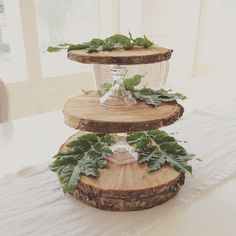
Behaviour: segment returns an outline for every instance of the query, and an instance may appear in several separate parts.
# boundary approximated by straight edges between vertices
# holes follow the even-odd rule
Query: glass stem
[[[111,71],[113,82],[111,89],[100,98],[100,101],[102,105],[112,108],[121,108],[128,107],[132,106],[136,104],[136,100],[132,97],[132,94],[128,91],[126,91],[123,81],[127,72],[127,69],[123,66],[115,65],[117,66],[112,66]]]
[[[111,148],[113,152],[113,153],[108,159],[113,162],[117,164],[125,164],[136,161],[138,156],[137,152],[135,151],[134,147],[130,146],[127,141],[126,138],[127,134],[125,133],[117,133],[117,143],[114,144]]]

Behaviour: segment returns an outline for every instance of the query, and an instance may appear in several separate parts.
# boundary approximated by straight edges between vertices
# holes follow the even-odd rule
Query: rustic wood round
[[[64,108],[65,123],[69,126],[76,129],[95,132],[110,133],[130,132],[137,131],[143,131],[160,128],[160,127],[165,126],[174,122],[183,115],[183,107],[176,102],[169,103],[165,103],[155,108],[146,104],[142,102],[139,102],[130,108],[129,107],[120,109],[111,109],[101,105],[99,100],[100,98],[98,94],[95,92],[83,95],[82,95],[69,99]]]
[[[111,51],[104,51],[91,53],[87,53],[86,50],[70,50],[68,53],[68,58],[75,61],[82,63],[91,64],[110,64],[123,65],[144,64],[155,63],[163,61],[169,60],[172,54],[173,50],[159,47],[155,46],[152,46],[146,49],[141,47],[135,47],[129,50],[120,49],[115,49]]]
[[[146,164],[140,165],[136,162],[120,165],[109,162],[108,168],[99,170],[100,176],[97,178],[82,176],[78,186],[72,195],[76,198],[91,206],[105,210],[120,211],[130,211],[147,209],[163,203],[174,197],[177,194],[184,182],[185,175],[174,170],[173,168],[166,165],[159,170],[151,173],[148,173]],[[68,139],[66,143],[60,148],[60,152],[65,152],[69,149],[66,146],[67,143],[74,140],[83,133],[79,132]]]

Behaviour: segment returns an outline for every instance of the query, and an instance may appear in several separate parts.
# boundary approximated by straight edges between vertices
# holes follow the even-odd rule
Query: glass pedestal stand
[[[127,70],[124,66],[120,66],[116,65],[117,66],[112,66],[111,71],[113,82],[112,88],[104,95],[101,97],[100,102],[103,105],[109,108],[120,109],[130,107],[136,104],[137,103],[135,99],[133,98],[131,93],[125,89],[123,81],[125,76],[127,72]],[[117,143],[112,146],[111,148],[113,152],[113,153],[108,159],[113,162],[117,164],[123,164],[132,162],[137,160],[138,155],[135,151],[133,147],[128,144],[126,140],[126,134],[124,133],[118,133],[117,136]]]
[[[111,71],[113,82],[112,87],[106,94],[102,96],[100,100],[101,104],[107,107],[116,109],[119,108],[125,108],[130,107],[136,104],[136,100],[133,98],[131,93],[125,89],[123,81],[125,76],[127,72],[127,70],[124,66],[120,66],[116,65],[117,66],[112,66],[110,71]]]
[[[112,146],[111,147],[111,151],[112,149],[113,153],[108,159],[113,162],[117,164],[124,164],[136,161],[138,157],[138,153],[136,152],[135,151],[134,147],[131,146],[127,143],[126,138],[126,133],[118,133],[117,135],[118,141]]]

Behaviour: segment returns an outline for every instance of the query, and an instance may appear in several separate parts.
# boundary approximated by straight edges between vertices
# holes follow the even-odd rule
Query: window
[[[198,47],[197,52],[197,72],[204,73],[235,73],[234,65],[235,65],[234,53],[236,50],[236,30],[235,26],[236,18],[236,0],[209,0],[207,1],[203,1],[203,14],[200,26],[200,31]]]
[[[1,61],[8,60],[10,56],[10,51],[9,42],[7,41],[6,32],[6,20],[5,9],[5,5],[3,0],[0,0],[0,52],[1,50],[0,59]]]
[[[0,0],[0,77],[6,82],[10,82],[26,80],[26,67],[24,53],[24,49],[23,38],[21,29],[19,7],[17,0],[5,1],[7,0]]]
[[[89,40],[94,37],[99,37],[104,38],[113,33],[119,32],[119,15],[118,6],[119,0],[22,0],[0,0],[0,76],[4,81],[8,83],[11,99],[11,113],[13,118],[59,109],[62,105],[69,97],[77,95],[83,89],[93,89],[93,75],[91,66],[74,62],[67,59],[66,52],[56,53],[48,53],[46,50],[48,46],[66,42],[76,43]]]
[[[77,73],[84,71],[91,70],[90,66],[72,62],[67,59],[66,52],[52,53],[46,52],[47,47],[51,45],[56,45],[60,43],[76,43],[90,40],[92,38],[98,36],[97,4],[97,0],[50,0],[52,1],[44,0],[35,0],[36,16],[36,20],[37,24],[42,72],[42,76],[46,78],[54,76]]]

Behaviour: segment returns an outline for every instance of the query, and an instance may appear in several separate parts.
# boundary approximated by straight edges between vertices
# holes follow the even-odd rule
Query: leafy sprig
[[[177,171],[181,173],[190,172],[192,175],[192,167],[187,163],[194,158],[194,154],[189,154],[182,146],[178,144],[175,138],[168,135],[166,132],[158,130],[152,130],[152,131],[132,133],[128,134],[127,139],[128,143],[135,146],[136,151],[138,152],[139,156],[138,162],[141,164],[146,163],[148,167],[149,172],[158,170],[166,164],[170,165],[172,167]]]
[[[144,102],[149,105],[155,106],[155,107],[160,105],[162,103],[170,102],[174,101],[178,99],[183,100],[185,100],[187,97],[180,93],[171,93],[171,90],[167,90],[163,89],[155,90],[150,88],[144,87],[145,88],[135,90],[133,91],[133,95],[136,99]]]
[[[126,50],[132,49],[135,46],[140,46],[144,48],[147,48],[153,45],[153,41],[152,43],[146,36],[133,39],[133,38],[130,32],[129,37],[125,35],[121,34],[116,34],[109,37],[105,39],[95,38],[88,42],[86,42],[79,44],[70,44],[66,43],[62,44],[57,44],[59,45],[51,47],[53,46],[48,47],[47,51],[50,52],[57,52],[63,50],[77,50],[86,49],[88,53],[104,51],[110,51],[116,48],[123,48]]]
[[[161,103],[170,102],[171,102],[178,99],[183,100],[187,99],[185,98],[187,97],[180,93],[171,93],[171,90],[166,90],[162,89],[156,90],[150,88],[144,87],[140,89],[136,88],[141,82],[143,76],[139,75],[134,75],[134,76],[130,78],[124,79],[124,86],[126,90],[131,92],[133,96],[136,100],[142,101],[149,105],[155,106],[155,107],[160,105]],[[101,89],[98,91],[100,95],[104,95],[105,93],[109,91],[112,86],[113,85],[109,83],[105,83],[101,85]]]
[[[72,193],[78,184],[80,179],[81,174],[82,175],[95,177],[99,177],[99,173],[98,169],[102,169],[107,167],[107,162],[106,157],[112,153],[110,146],[116,142],[113,136],[108,134],[86,134],[79,137],[75,140],[67,144],[68,150],[66,153],[58,153],[55,157],[54,155],[55,160],[50,166],[51,171],[56,172],[58,175],[61,184],[63,188],[64,193]]]

